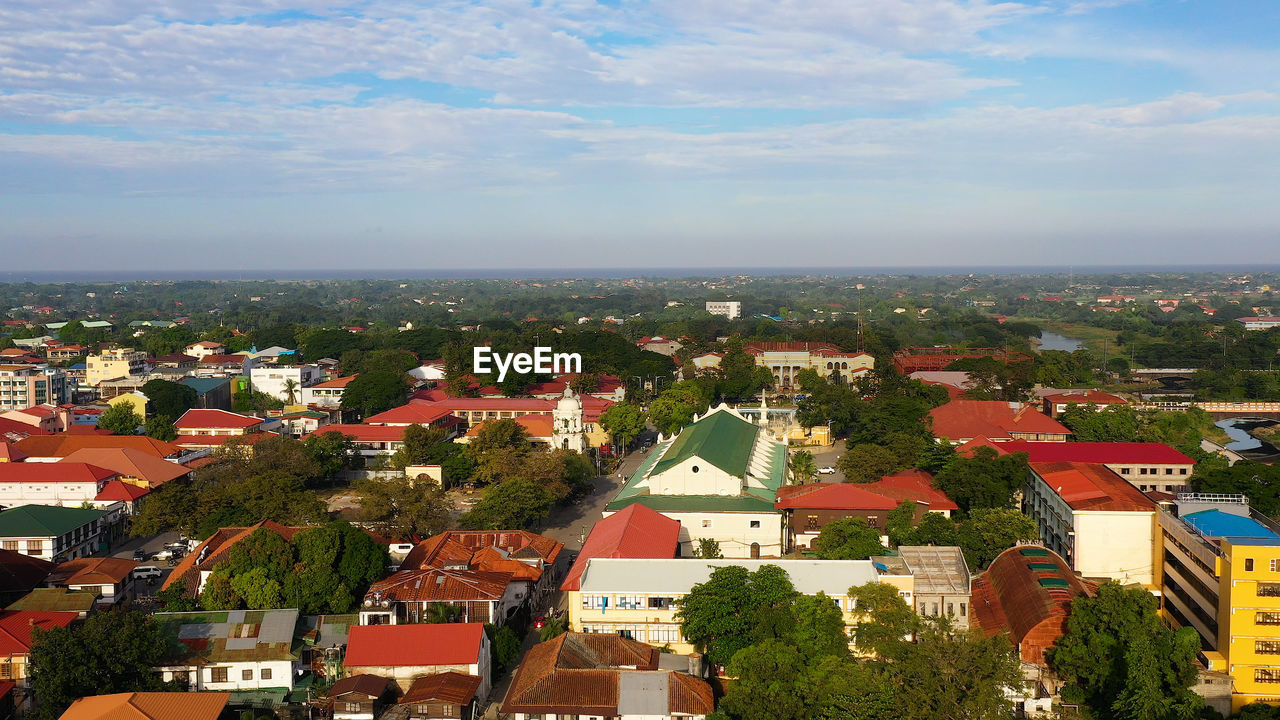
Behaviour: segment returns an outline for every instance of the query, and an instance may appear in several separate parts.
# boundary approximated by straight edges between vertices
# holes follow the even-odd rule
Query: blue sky
[[[811,0],[564,0],[469,2],[282,0],[7,0],[0,4],[0,235],[11,270],[77,269],[716,266],[1188,263],[1275,261],[1280,235],[1280,2],[1222,0]]]

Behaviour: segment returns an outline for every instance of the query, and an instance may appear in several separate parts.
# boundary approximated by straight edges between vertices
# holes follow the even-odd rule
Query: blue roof
[[[1241,538],[1280,541],[1280,536],[1259,522],[1248,517],[1227,513],[1216,509],[1212,509],[1183,515],[1182,519],[1208,537],[1219,538]]]

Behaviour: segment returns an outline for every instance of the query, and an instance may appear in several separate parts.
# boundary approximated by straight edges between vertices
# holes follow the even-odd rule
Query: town
[[[367,720],[602,718],[1276,717],[1280,696],[1280,474],[1274,442],[1280,422],[1280,319],[1271,276],[1207,273],[1194,276],[947,276],[921,281],[893,276],[526,281],[510,289],[529,305],[516,315],[471,305],[455,280],[382,283],[377,300],[315,298],[310,323],[289,297],[297,285],[264,281],[208,288],[166,284],[11,284],[0,353],[0,641],[0,706],[5,716],[76,720],[143,715],[152,720],[280,717]],[[551,356],[577,355],[570,373],[549,366]],[[549,367],[510,354],[531,347]],[[186,315],[160,314],[176,295]]]

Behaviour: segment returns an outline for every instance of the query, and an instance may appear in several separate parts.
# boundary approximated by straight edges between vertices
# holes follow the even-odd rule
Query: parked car
[[[825,466],[818,469],[818,473],[823,475],[834,474],[837,470],[832,466]]]
[[[150,554],[143,549],[139,548],[133,552],[132,556],[134,560],[139,562],[144,561],[150,559]]]
[[[130,572],[130,577],[134,579],[150,579],[162,577],[163,572],[159,567],[151,565],[137,566]]]
[[[168,560],[173,558],[178,554],[174,549],[166,547],[166,548],[159,551],[152,556],[152,559],[159,560]]]

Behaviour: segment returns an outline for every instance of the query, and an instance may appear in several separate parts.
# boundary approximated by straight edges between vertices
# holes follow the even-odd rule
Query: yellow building
[[[147,416],[146,413],[146,407],[148,399],[145,395],[139,392],[123,393],[105,401],[112,407],[126,404],[131,406],[134,412],[145,420]]]
[[[86,356],[86,384],[95,387],[104,380],[108,380],[144,374],[146,353],[130,348],[112,348],[99,354]]]
[[[1280,527],[1251,510],[1242,496],[1194,496],[1195,500],[1184,500],[1180,497],[1178,517],[1164,511],[1161,516],[1165,551],[1162,606],[1162,615],[1175,626],[1193,627],[1202,637],[1202,658],[1208,669],[1229,672],[1233,682],[1232,712],[1252,702],[1280,703]]]
[[[757,365],[768,368],[774,375],[776,389],[787,390],[798,387],[798,374],[804,370],[814,370],[825,379],[833,380],[838,379],[846,381],[857,378],[874,368],[874,356],[864,352],[846,352],[829,343],[798,341],[782,342],[744,342],[744,350],[754,357]]]

